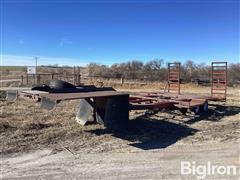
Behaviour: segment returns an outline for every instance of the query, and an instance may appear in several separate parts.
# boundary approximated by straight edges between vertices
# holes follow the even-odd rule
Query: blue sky
[[[239,62],[239,1],[229,0],[208,1],[172,0],[168,1],[164,0],[154,1],[127,0],[109,1],[78,1],[54,0],[50,1],[42,0],[1,0],[1,65],[33,65],[35,55],[39,57],[39,64],[81,65],[85,65],[91,62],[95,62],[105,64],[110,64],[132,60],[140,60],[145,61],[157,58],[162,58],[167,62],[192,60],[198,63],[202,62],[209,63],[215,60],[227,60],[230,62]]]

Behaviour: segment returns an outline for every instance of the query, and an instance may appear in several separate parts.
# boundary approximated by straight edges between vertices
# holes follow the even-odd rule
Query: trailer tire
[[[52,89],[48,86],[49,85],[44,84],[40,84],[42,85],[37,85],[31,88],[31,90],[36,90],[48,92]]]
[[[66,89],[75,88],[77,87],[72,84],[65,81],[59,80],[54,80],[50,81],[50,86],[49,84],[50,88],[55,89]]]

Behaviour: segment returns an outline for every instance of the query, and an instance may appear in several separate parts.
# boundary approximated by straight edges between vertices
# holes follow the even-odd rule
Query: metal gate
[[[227,62],[212,62],[211,73],[211,96],[214,97],[219,98],[225,100],[226,100],[227,84]]]
[[[168,92],[172,92],[180,94],[180,69],[181,63],[168,63]]]

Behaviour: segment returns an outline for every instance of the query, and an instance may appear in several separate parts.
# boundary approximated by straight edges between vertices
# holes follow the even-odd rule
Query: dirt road
[[[195,161],[199,164],[205,164],[209,161],[215,165],[234,165],[239,167],[239,145],[235,144],[222,145],[216,144],[212,144],[196,146],[175,146],[167,148],[163,150],[133,152],[123,153],[89,153],[91,154],[81,153],[73,154],[67,150],[55,154],[50,150],[41,150],[15,157],[2,157],[2,177],[5,179],[81,179],[177,179],[198,179],[196,175],[181,175],[181,161]],[[207,175],[204,179],[239,179],[240,175],[217,175]],[[197,175],[201,178],[201,174]]]

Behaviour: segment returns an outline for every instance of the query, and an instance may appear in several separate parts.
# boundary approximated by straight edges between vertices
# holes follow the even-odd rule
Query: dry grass
[[[67,103],[67,109],[60,107],[55,110],[57,111],[48,112],[39,108],[38,105],[31,102],[25,101],[20,101],[15,103],[1,102],[0,106],[2,107],[0,130],[0,138],[3,143],[1,148],[3,153],[21,152],[28,150],[46,148],[52,147],[53,148],[60,148],[65,145],[60,143],[66,142],[68,145],[75,141],[82,142],[85,138],[89,138],[93,135],[91,133],[87,133],[83,131],[83,127],[78,124],[74,121],[75,114],[74,113],[74,107],[76,104],[76,102],[71,102]],[[85,130],[97,127],[100,125],[94,125],[92,126],[84,127]]]

